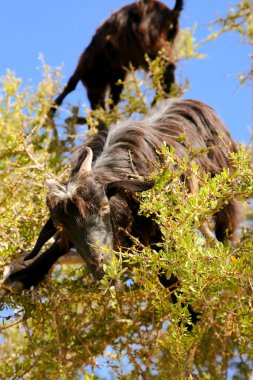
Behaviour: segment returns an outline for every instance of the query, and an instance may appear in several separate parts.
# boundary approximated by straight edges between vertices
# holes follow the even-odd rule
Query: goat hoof
[[[9,292],[9,290],[5,288],[2,288],[0,291],[0,297],[2,297],[6,296]]]
[[[16,265],[12,265],[5,267],[3,275],[3,278],[1,283],[0,286],[2,289],[2,293],[3,293],[7,294],[8,292],[15,293],[21,293],[24,288],[24,286],[23,282],[18,279],[17,280],[18,273],[17,269],[19,269],[20,265],[20,263],[18,259],[17,261],[13,263]],[[15,267],[16,271],[12,271]]]
[[[24,288],[24,284],[20,281],[13,281],[6,279],[1,285],[2,289],[1,294],[6,295],[8,291],[12,293],[17,293],[15,294],[21,293]]]

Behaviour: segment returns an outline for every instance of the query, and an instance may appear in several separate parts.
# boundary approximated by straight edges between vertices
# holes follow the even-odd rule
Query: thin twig
[[[188,353],[184,368],[184,375],[186,379],[193,379],[192,374],[192,370],[194,358],[196,353],[197,346],[196,342],[190,349],[188,352]]]
[[[0,331],[2,331],[14,326],[18,324],[23,322],[23,318],[22,320],[20,320],[16,322],[14,322],[14,323],[7,326],[3,326],[5,327],[0,328]]]

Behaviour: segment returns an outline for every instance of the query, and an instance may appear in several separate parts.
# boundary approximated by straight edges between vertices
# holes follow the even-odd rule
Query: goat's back
[[[103,150],[94,163],[94,170],[99,171],[107,166],[109,171],[113,170],[116,173],[126,173],[127,170],[131,170],[130,163],[129,152],[131,152],[131,159],[136,169],[141,175],[145,175],[150,170],[149,166],[157,160],[157,150],[161,149],[163,144],[173,147],[178,157],[181,158],[185,157],[191,159],[194,155],[194,162],[197,163],[202,171],[209,172],[213,174],[219,173],[223,167],[231,167],[228,151],[236,151],[236,146],[224,124],[211,108],[203,103],[195,100],[173,99],[175,100],[166,100],[162,102],[150,112],[140,121],[130,121],[120,122],[110,129]]]
[[[116,67],[123,67],[128,68],[131,63],[134,68],[142,67],[147,68],[145,57],[146,53],[152,60],[156,57],[160,49],[166,46],[167,40],[172,44],[179,28],[178,21],[179,14],[159,1],[155,0],[151,0],[147,2],[140,1],[127,5],[112,14],[96,31],[89,46],[85,50],[80,59],[79,66],[84,68],[86,65],[86,72],[89,66],[93,66],[99,63],[98,60],[102,59],[104,63],[109,62],[112,69],[114,62]],[[167,55],[171,55],[171,49],[166,47]]]
[[[229,156],[229,152],[236,152],[236,145],[226,127],[222,121],[208,105],[195,100],[171,99],[162,101],[140,120],[129,120],[121,121],[111,127],[108,132],[103,132],[86,142],[79,150],[78,156],[73,167],[72,175],[77,172],[86,154],[85,147],[89,146],[95,150],[93,165],[93,173],[103,183],[124,179],[128,176],[137,173],[142,176],[147,176],[154,168],[154,163],[160,161],[159,151],[164,143],[168,146],[173,147],[177,156],[181,158],[185,157],[199,165],[201,171],[213,174],[220,173],[224,166],[233,170]]]

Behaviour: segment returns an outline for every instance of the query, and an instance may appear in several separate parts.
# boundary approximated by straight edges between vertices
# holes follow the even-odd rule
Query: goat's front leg
[[[53,105],[50,110],[48,115],[50,119],[53,117],[57,109],[57,106],[60,106],[67,95],[73,91],[74,91],[80,79],[80,77],[78,67],[77,68],[74,73],[70,78],[66,86],[62,92],[55,100]]]
[[[110,87],[111,93],[112,103],[110,106],[110,110],[112,110],[114,106],[115,106],[119,103],[120,99],[120,96],[123,90],[123,82],[125,78],[126,74],[126,72],[122,70],[123,71],[116,71],[111,79],[110,83]]]
[[[28,289],[32,286],[34,286],[41,282],[50,269],[57,260],[57,259],[65,254],[67,250],[66,246],[62,246],[61,242],[57,241],[47,250],[40,255],[34,260],[30,264],[28,260],[19,265],[19,269],[22,265],[23,267],[22,269],[16,270],[11,265],[5,269],[4,277],[1,284],[1,287],[8,290],[13,293],[20,293],[24,289]]]
[[[39,252],[42,247],[48,240],[54,236],[57,231],[57,230],[54,226],[53,222],[51,218],[49,218],[45,225],[43,227],[40,233],[34,248],[33,249],[24,259],[26,261],[31,259],[35,257]]]
[[[175,70],[176,68],[174,63],[169,63],[165,69],[163,76],[163,88],[165,93],[169,95],[172,89],[172,86],[175,82]]]

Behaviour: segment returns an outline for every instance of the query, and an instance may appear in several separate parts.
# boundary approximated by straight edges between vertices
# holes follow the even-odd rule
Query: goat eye
[[[62,224],[58,224],[57,223],[56,228],[58,232],[62,232],[64,228]]]
[[[104,203],[106,204],[102,204],[101,209],[103,212],[109,212],[110,210],[110,208],[109,203]]]

